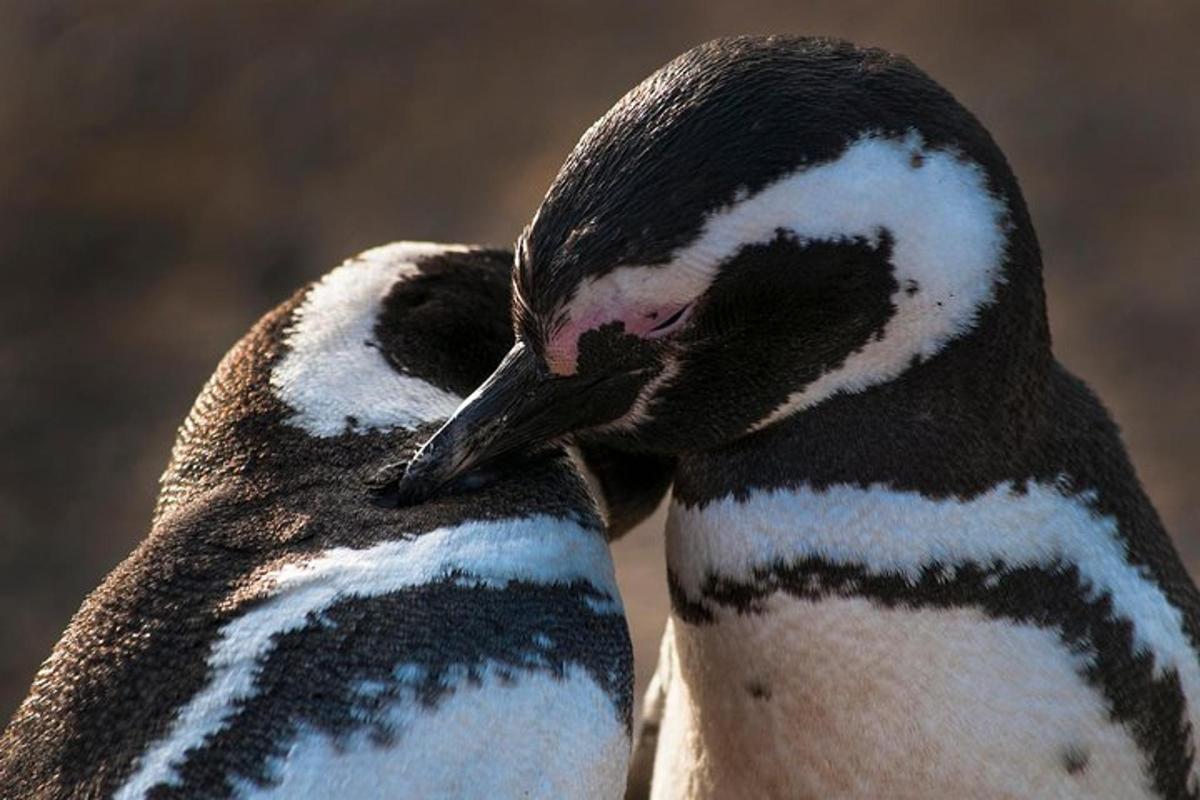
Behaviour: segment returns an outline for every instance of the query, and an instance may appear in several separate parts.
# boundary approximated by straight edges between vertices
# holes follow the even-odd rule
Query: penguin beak
[[[559,376],[552,374],[524,342],[518,341],[490,377],[462,403],[451,418],[421,447],[400,479],[397,499],[402,506],[423,502],[456,478],[478,466],[534,443],[556,439],[576,430],[601,424],[619,417],[631,403],[644,379],[629,372],[610,377]],[[606,391],[615,383],[632,384],[623,391]]]

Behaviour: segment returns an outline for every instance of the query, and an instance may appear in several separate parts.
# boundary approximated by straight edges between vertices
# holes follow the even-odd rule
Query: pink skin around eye
[[[614,310],[604,309],[595,310],[578,320],[571,319],[556,332],[546,349],[546,361],[552,373],[562,376],[574,375],[577,367],[579,338],[585,333],[613,322],[623,322],[626,333],[649,339],[662,337],[678,329],[689,316],[686,310],[668,326],[655,331],[663,322],[688,307],[689,303],[678,303],[667,306],[646,306]]]

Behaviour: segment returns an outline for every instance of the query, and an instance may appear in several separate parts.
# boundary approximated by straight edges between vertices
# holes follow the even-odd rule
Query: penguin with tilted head
[[[373,484],[380,467],[426,438],[493,368],[513,342],[509,311],[511,254],[458,246],[399,243],[353,258],[264,317],[221,363],[180,430],[148,537],[82,605],[0,741],[0,793],[6,798],[402,798],[464,797],[619,798],[624,789],[631,731],[632,653],[604,532],[620,533],[653,508],[665,490],[670,470],[659,460],[550,447],[517,454],[423,506],[400,508]],[[603,490],[594,500],[584,474]]]
[[[412,462],[399,490],[407,499],[425,496],[493,453],[565,435],[679,458],[666,535],[672,612],[648,709],[654,798],[1197,798],[1196,727],[1200,710],[1200,597],[1142,489],[1104,406],[1051,355],[1038,244],[1017,181],[987,130],[946,91],[902,56],[823,39],[746,37],[710,42],[678,57],[629,93],[581,138],[518,244],[514,298],[519,340],[502,365]]]

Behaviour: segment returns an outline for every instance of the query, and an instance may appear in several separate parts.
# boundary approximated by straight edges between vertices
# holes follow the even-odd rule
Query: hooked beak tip
[[[456,455],[458,451],[453,433],[445,429],[436,434],[417,452],[395,484],[395,500],[398,506],[410,506],[428,501],[444,487],[472,465]]]
[[[417,505],[425,502],[432,498],[444,484],[443,482],[426,478],[419,475],[413,476],[406,472],[394,486],[394,492],[392,498],[396,507],[405,507]]]
[[[418,451],[401,476],[397,468],[387,499],[399,506],[409,506],[426,501],[450,487],[470,488],[479,484],[470,479],[458,484],[458,479],[470,471],[534,446],[551,441],[594,422],[594,393],[600,381],[556,378],[547,373],[524,344],[518,342],[492,374]]]
[[[381,508],[394,509],[417,505],[430,499],[441,486],[438,482],[422,478],[419,474],[410,477],[406,468],[401,464],[392,464],[382,469],[376,474],[367,479],[366,484],[373,504]]]

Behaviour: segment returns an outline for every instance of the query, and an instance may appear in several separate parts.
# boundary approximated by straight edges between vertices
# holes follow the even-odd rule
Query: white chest
[[[1066,651],[1053,631],[989,620],[973,610],[886,610],[858,597],[810,602],[776,594],[756,616],[721,615],[715,624],[696,626],[676,621],[667,634],[673,638],[674,670],[669,684],[657,760],[654,797],[943,798],[1147,797],[1140,752],[1122,727],[1111,724],[1101,696],[1080,677],[1081,658]]]
[[[1065,644],[1058,630],[987,615],[979,607],[880,603],[851,591],[814,598],[771,589],[764,575],[808,560],[860,570],[863,575],[903,575],[914,583],[928,565],[974,564],[1037,568],[1066,563],[1078,568],[1085,593],[1111,597],[1114,612],[1133,623],[1134,647],[1152,654],[1158,671],[1175,670],[1191,710],[1200,678],[1194,654],[1182,633],[1179,614],[1152,583],[1126,562],[1109,521],[1096,518],[1081,501],[1035,485],[1022,494],[1005,487],[971,501],[939,502],[878,488],[756,494],[743,502],[723,501],[695,510],[673,505],[668,526],[668,563],[683,601],[703,604],[713,619],[697,624],[676,619],[667,631],[666,698],[655,768],[654,797],[1004,797],[1150,797],[1144,754],[1125,726],[1113,722],[1104,695],[1084,674],[1094,654]],[[713,600],[712,592],[756,583],[767,586],[750,614]]]
[[[271,787],[241,786],[238,796],[247,800],[271,798],[383,798],[387,797],[440,798],[489,798],[498,797],[595,800],[619,798],[624,790],[630,745],[627,731],[613,713],[610,697],[580,668],[560,677],[536,673],[523,674],[514,679],[486,675],[478,685],[464,679],[447,699],[431,709],[418,703],[396,704],[389,720],[400,734],[398,740],[384,746],[363,735],[335,744],[329,737],[314,731],[302,733],[292,744],[284,758],[272,765],[281,782]]]

